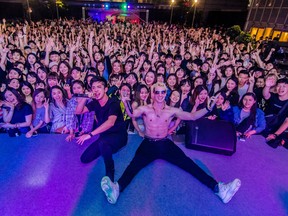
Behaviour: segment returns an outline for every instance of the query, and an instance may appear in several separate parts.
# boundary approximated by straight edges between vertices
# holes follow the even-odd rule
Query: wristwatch
[[[90,132],[87,134],[90,135],[91,139],[93,136],[94,135]]]

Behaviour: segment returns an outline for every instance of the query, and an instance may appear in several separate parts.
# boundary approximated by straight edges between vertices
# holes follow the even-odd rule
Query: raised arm
[[[213,109],[214,105],[215,107],[216,100],[218,96],[214,97],[214,96],[210,98],[207,104],[208,104],[207,107],[197,111],[193,113],[186,112],[181,110],[182,109],[174,108],[176,117],[180,118],[182,120],[196,120],[202,117]]]
[[[272,77],[267,77],[266,81],[265,82],[265,86],[262,93],[263,93],[263,96],[265,100],[268,100],[271,96],[270,90],[272,86],[273,87],[275,85],[276,85],[275,79]]]
[[[145,110],[145,106],[141,106],[137,108],[134,110],[132,110],[131,104],[129,109],[128,105],[129,107],[128,102],[130,105],[129,96],[122,96],[121,99],[125,107],[126,113],[127,113],[129,117],[134,118],[140,117],[140,116],[144,114]]]
[[[175,108],[175,113],[176,117],[177,117],[182,120],[196,120],[202,117],[206,114],[207,114],[209,110],[205,108],[202,109],[193,113],[188,112],[180,110],[181,109]]]
[[[77,106],[75,112],[75,114],[82,114],[90,111],[88,109],[85,105],[87,100],[87,99],[88,98],[79,98]]]

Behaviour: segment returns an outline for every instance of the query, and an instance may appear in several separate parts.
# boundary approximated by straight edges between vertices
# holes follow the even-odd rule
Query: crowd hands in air
[[[91,20],[49,20],[27,23],[7,23],[4,18],[0,26],[0,79],[2,96],[0,102],[0,128],[11,136],[23,134],[28,138],[40,133],[66,133],[68,142],[93,130],[97,121],[93,112],[76,114],[77,105],[83,98],[83,94],[91,100],[96,96],[91,88],[90,81],[95,76],[103,76],[109,83],[107,93],[109,97],[117,97],[123,101],[130,100],[132,109],[153,103],[152,97],[153,91],[152,86],[157,82],[166,83],[167,89],[164,93],[167,105],[192,113],[204,108],[209,111],[203,118],[230,121],[235,124],[238,137],[248,138],[255,134],[263,133],[268,143],[276,146],[285,144],[285,131],[288,127],[287,118],[288,84],[287,78],[282,76],[274,63],[274,59],[277,49],[267,41],[256,41],[247,44],[231,41],[224,30],[205,28],[192,29],[181,26],[162,24],[156,22],[143,24],[118,23],[114,24],[108,22],[98,23]],[[123,105],[123,113],[128,129],[132,133],[137,132],[140,136],[144,135],[145,127],[141,118],[133,118],[128,115]],[[170,134],[175,133],[185,126],[185,122],[175,119],[169,130]],[[216,105],[211,108],[210,97],[214,97]]]

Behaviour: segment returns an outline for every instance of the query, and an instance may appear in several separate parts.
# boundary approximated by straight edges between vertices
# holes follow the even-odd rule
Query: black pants
[[[106,172],[106,176],[110,177],[111,180],[114,181],[114,162],[112,154],[115,153],[127,144],[127,139],[128,137],[127,132],[122,132],[124,133],[119,133],[106,135],[102,135],[85,150],[81,157],[81,162],[84,163],[88,163],[96,159],[101,155],[103,156],[105,165]]]
[[[177,146],[169,139],[154,140],[147,138],[145,138],[140,145],[136,152],[134,157],[128,166],[119,180],[118,183],[120,187],[120,191],[123,191],[128,185],[139,171],[150,163],[157,159],[162,159],[167,161],[173,164],[186,171],[192,175],[208,187],[214,190],[216,185],[219,183],[203,171],[198,165],[193,162],[193,160],[186,156],[182,150]]]
[[[249,121],[248,122],[248,118],[245,119],[236,126],[236,131],[237,131],[243,134],[248,130],[252,128],[252,127]]]

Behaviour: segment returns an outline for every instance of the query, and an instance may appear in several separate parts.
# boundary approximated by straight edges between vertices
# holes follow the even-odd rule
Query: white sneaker
[[[117,182],[115,183],[114,184],[108,176],[104,176],[101,181],[101,187],[105,194],[109,203],[114,204],[116,203],[119,196],[119,186]]]
[[[219,183],[218,184],[219,192],[215,194],[218,195],[223,202],[224,203],[228,203],[232,198],[238,190],[239,189],[241,185],[241,181],[239,179],[235,179],[235,180],[229,183],[225,184],[221,182]]]

